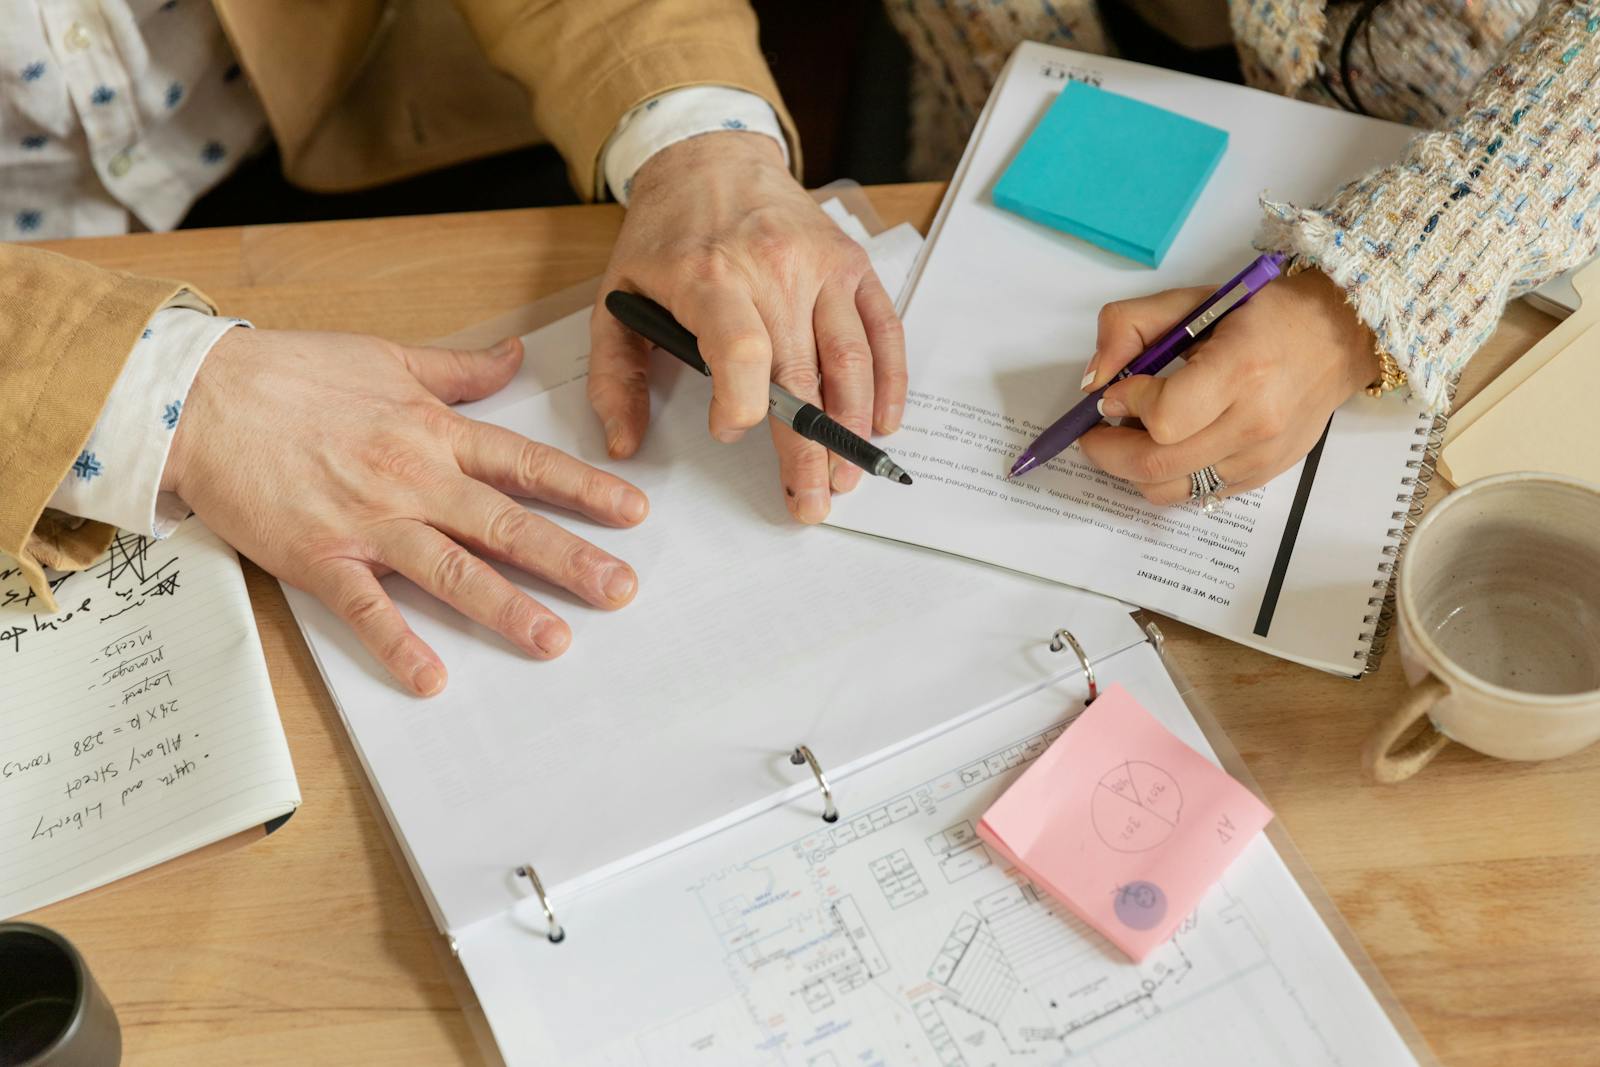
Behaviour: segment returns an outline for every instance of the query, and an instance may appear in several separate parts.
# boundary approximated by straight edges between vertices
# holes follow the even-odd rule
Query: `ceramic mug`
[[[1399,569],[1396,596],[1399,648],[1410,692],[1405,701],[1382,719],[1366,742],[1362,759],[1369,774],[1380,782],[1397,782],[1415,774],[1452,740],[1503,760],[1542,760],[1568,755],[1600,739],[1600,487],[1577,479],[1541,473],[1510,473],[1482,479],[1456,490],[1431,509],[1413,533]]]

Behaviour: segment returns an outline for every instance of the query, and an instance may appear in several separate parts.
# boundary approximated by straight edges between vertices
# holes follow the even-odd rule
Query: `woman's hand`
[[[550,609],[520,591],[479,557],[501,560],[568,590],[600,608],[618,608],[633,598],[638,580],[629,566],[518,504],[511,496],[541,499],[614,526],[632,526],[646,517],[647,501],[638,489],[550,447],[454,413],[446,404],[489,396],[511,380],[522,360],[522,347],[514,338],[481,353],[410,347],[359,334],[229,330],[210,352],[187,397],[162,482],[222,538],[278,578],[312,593],[345,621],[399,682],[419,695],[433,695],[446,684],[444,663],[410,628],[377,579],[393,570],[536,658],[555,657],[570,645],[571,631]]]
[[[1082,452],[1105,472],[1134,483],[1150,502],[1164,506],[1190,499],[1190,474],[1210,464],[1225,483],[1221,496],[1258,488],[1299,461],[1318,441],[1333,410],[1377,377],[1379,366],[1372,334],[1358,320],[1339,289],[1320,271],[1308,270],[1265,287],[1248,304],[1222,319],[1187,355],[1184,365],[1167,377],[1135,375],[1106,390],[1101,409],[1106,418],[1136,417],[1143,427],[1099,426],[1079,439]],[[1215,290],[1205,287],[1173,290],[1106,305],[1100,312],[1096,351],[1083,384],[1087,392],[1099,387]]]
[[[696,336],[713,376],[709,423],[711,435],[729,442],[767,419],[769,382],[776,381],[863,437],[899,428],[906,394],[906,362],[900,324],[890,298],[870,267],[866,253],[822,212],[785,168],[779,144],[761,133],[717,132],[679,142],[654,155],[635,175],[628,213],[601,288],[637,291],[661,303]],[[623,459],[639,448],[650,413],[645,371],[650,346],[616,321],[597,301],[593,321],[589,399],[603,423],[610,455]],[[845,492],[857,485],[863,472],[773,420],[772,429],[789,511],[802,522],[819,522],[828,514],[830,490]]]

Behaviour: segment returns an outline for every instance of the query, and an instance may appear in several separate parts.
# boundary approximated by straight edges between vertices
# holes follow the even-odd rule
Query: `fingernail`
[[[624,426],[621,419],[616,418],[606,420],[603,427],[608,454],[614,458],[619,457]]]
[[[445,680],[444,672],[431,664],[424,663],[414,670],[411,679],[414,690],[424,696],[432,696],[444,688]]]
[[[569,646],[571,638],[570,632],[561,621],[553,617],[544,617],[535,621],[530,628],[531,637],[535,646],[546,655],[552,657],[559,655]]]
[[[489,354],[495,358],[502,359],[512,355],[516,348],[517,338],[509,337],[502,340],[489,349]]]
[[[1101,416],[1105,418],[1121,417],[1128,414],[1128,409],[1125,403],[1117,399],[1103,396],[1097,403],[1097,409]]]
[[[603,580],[603,590],[607,599],[617,604],[625,603],[631,598],[637,587],[637,581],[631,569],[625,566],[619,565],[612,567]]]
[[[642,493],[630,487],[618,487],[613,493],[613,504],[620,515],[628,522],[635,523],[642,521],[648,513],[648,501]]]
[[[1087,392],[1095,380],[1096,376],[1096,371],[1092,362],[1086,370],[1080,383],[1080,390]]]
[[[722,429],[714,432],[714,437],[720,442],[729,444],[735,443],[741,439],[745,432],[738,429]]]
[[[903,404],[892,404],[885,407],[883,423],[885,432],[893,432],[899,428],[903,414]]]
[[[863,473],[860,468],[846,461],[835,459],[830,462],[830,484],[835,492],[844,493],[851,491],[859,484]]]
[[[797,491],[794,501],[794,515],[803,523],[816,523],[825,518],[829,511],[829,495],[824,489],[810,488]]]

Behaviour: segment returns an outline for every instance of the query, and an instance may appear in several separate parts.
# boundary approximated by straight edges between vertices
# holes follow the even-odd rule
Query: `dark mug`
[[[0,923],[0,1067],[115,1067],[121,1060],[121,1034],[113,1009],[73,945],[55,931],[30,923]]]

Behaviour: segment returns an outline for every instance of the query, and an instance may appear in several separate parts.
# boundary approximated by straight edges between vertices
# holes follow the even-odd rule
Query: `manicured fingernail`
[[[618,487],[613,493],[613,504],[620,515],[628,522],[635,523],[642,521],[648,513],[648,501],[642,493],[630,487]]]
[[[414,690],[424,696],[431,696],[437,694],[445,685],[445,675],[440,669],[431,664],[425,663],[414,669],[411,680]]]
[[[543,617],[533,623],[530,630],[532,640],[535,646],[548,656],[554,657],[566,650],[571,640],[570,632],[560,620],[550,617]]]
[[[513,354],[517,344],[517,338],[509,337],[497,343],[489,350],[489,354],[497,359],[503,359]]]
[[[603,590],[607,598],[614,603],[619,604],[627,602],[633,595],[637,587],[637,580],[630,568],[619,565],[612,567],[603,580]]]
[[[1096,371],[1092,362],[1086,370],[1080,383],[1080,389],[1087,392],[1095,380],[1096,376]]]
[[[883,419],[884,432],[893,432],[899,428],[903,415],[903,404],[892,404],[885,407]]]
[[[798,491],[795,495],[794,504],[794,514],[802,523],[816,523],[825,518],[829,511],[829,495],[827,491],[815,487]]]
[[[1103,396],[1097,403],[1097,409],[1102,417],[1107,418],[1121,417],[1128,414],[1128,409],[1125,403],[1117,399]]]

